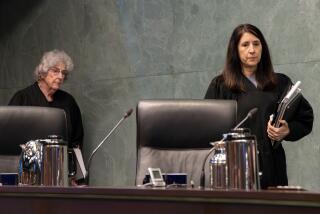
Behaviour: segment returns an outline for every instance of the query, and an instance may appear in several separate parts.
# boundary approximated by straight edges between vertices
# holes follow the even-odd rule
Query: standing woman
[[[263,35],[258,28],[250,24],[241,24],[234,29],[229,42],[228,47],[225,65],[222,74],[214,78],[211,82],[206,92],[205,99],[232,99],[237,101],[238,105],[238,111],[237,116],[238,120],[243,119],[251,109],[257,107],[258,111],[254,117],[241,126],[246,127],[251,129],[252,134],[256,135],[258,144],[259,156],[259,166],[262,173],[260,182],[261,188],[265,189],[270,186],[284,185],[288,185],[285,153],[281,144],[276,148],[272,147],[271,140],[282,141],[280,140],[293,141],[298,140],[310,133],[312,129],[314,116],[312,108],[306,99],[302,96],[295,102],[293,110],[288,117],[280,121],[281,126],[278,128],[272,126],[269,120],[269,116],[274,113],[279,102],[291,86],[292,82],[289,77],[283,74],[274,72],[268,47]]]
[[[32,85],[15,93],[8,105],[23,106],[31,106],[54,107],[59,108],[64,110],[66,114],[69,140],[68,138],[69,148],[78,147],[82,148],[83,138],[83,128],[81,114],[80,110],[73,96],[66,92],[60,89],[61,86],[67,78],[67,77],[74,67],[72,60],[64,51],[58,50],[52,50],[44,54],[39,64],[34,71],[35,81]]]

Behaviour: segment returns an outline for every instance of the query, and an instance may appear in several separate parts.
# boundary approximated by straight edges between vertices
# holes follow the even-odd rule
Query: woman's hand
[[[290,130],[288,124],[285,120],[279,120],[280,126],[281,127],[277,128],[272,125],[271,124],[271,120],[269,120],[267,130],[268,136],[271,140],[280,141],[286,137],[290,132]]]

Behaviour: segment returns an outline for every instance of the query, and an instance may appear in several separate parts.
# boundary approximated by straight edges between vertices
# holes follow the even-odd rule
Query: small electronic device
[[[159,168],[148,168],[149,174],[150,174],[151,182],[154,185],[152,186],[159,187],[164,187],[166,185],[163,178],[161,171],[161,169]]]

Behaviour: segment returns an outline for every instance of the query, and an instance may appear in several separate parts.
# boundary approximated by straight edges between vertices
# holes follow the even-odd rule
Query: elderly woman
[[[68,74],[72,71],[74,66],[72,60],[64,51],[58,50],[54,50],[44,53],[44,54],[39,64],[34,71],[36,82],[30,86],[15,93],[8,105],[23,106],[33,106],[54,107],[62,109],[66,112],[68,132],[69,139],[67,139],[69,143],[69,148],[78,147],[82,148],[83,134],[83,128],[80,110],[74,98],[68,93],[60,89],[61,86],[67,78]]]

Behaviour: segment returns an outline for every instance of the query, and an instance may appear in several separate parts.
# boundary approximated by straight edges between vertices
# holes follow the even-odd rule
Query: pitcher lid
[[[62,137],[63,136],[57,135],[48,135],[48,139],[42,139],[41,142],[43,145],[67,145],[67,141],[64,141]]]

